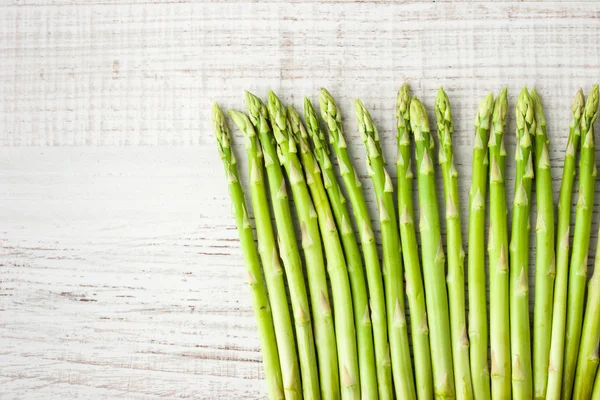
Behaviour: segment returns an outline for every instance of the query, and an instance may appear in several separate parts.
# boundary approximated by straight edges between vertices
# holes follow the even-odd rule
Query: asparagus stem
[[[342,399],[360,399],[359,371],[358,366],[356,340],[350,287],[347,270],[342,248],[329,202],[319,177],[315,173],[316,165],[305,165],[306,181],[296,178],[302,175],[302,166],[297,156],[295,142],[291,132],[286,110],[272,90],[269,94],[268,108],[273,124],[273,129],[280,151],[280,155],[285,165],[289,166],[288,177],[291,182],[297,181],[306,188],[306,183],[312,196],[327,262],[327,269],[331,283],[335,315],[334,319],[336,336],[338,364]],[[316,241],[317,235],[309,235]]]
[[[467,333],[465,305],[464,264],[465,254],[463,248],[460,217],[458,178],[458,172],[455,166],[452,142],[453,127],[450,103],[445,91],[440,86],[435,103],[435,111],[440,144],[439,161],[443,175],[446,227],[446,246],[448,254],[448,271],[446,280],[448,289],[453,362],[454,368],[455,386],[458,398],[473,399],[473,393],[469,360],[469,341]]]
[[[485,210],[487,190],[488,166],[488,150],[487,145],[489,138],[490,123],[494,104],[494,98],[491,92],[480,103],[475,119],[475,129],[472,165],[472,178],[469,197],[468,264],[468,280],[469,312],[468,319],[470,346],[470,361],[474,398],[487,400],[491,397],[487,350],[488,346],[488,329],[486,303],[485,264]]]
[[[214,104],[212,111],[212,117],[213,129],[221,157],[229,183],[229,190],[233,207],[233,212],[238,230],[245,264],[247,271],[255,316],[258,328],[268,389],[269,399],[284,399],[282,378],[270,304],[261,272],[258,254],[254,240],[253,234],[237,169],[237,162],[231,149],[231,140],[223,114],[218,105]]]
[[[426,302],[429,322],[434,389],[436,398],[454,397],[455,393],[452,360],[452,352],[448,300],[445,282],[444,270],[445,258],[441,238],[439,215],[437,200],[434,167],[431,154],[434,144],[430,131],[426,110],[421,102],[414,96],[410,104],[410,120],[416,146],[416,158],[418,173],[418,195],[421,213],[419,222],[421,239],[421,248]]]
[[[377,399],[378,393],[370,314],[368,306],[368,299],[360,250],[355,238],[350,215],[346,206],[346,201],[340,189],[330,161],[323,148],[315,147],[314,154],[310,149],[307,130],[300,120],[298,113],[290,106],[288,112],[291,128],[297,143],[300,147],[302,163],[307,171],[307,181],[313,180],[320,196],[328,195],[330,204],[341,238],[352,291],[352,301],[357,340],[359,371],[361,393],[364,398]],[[313,108],[309,101],[305,98],[305,109],[307,109],[307,127],[313,136],[323,136]],[[320,166],[320,173],[316,161]]]
[[[546,398],[551,331],[551,324],[555,270],[555,253],[554,247],[555,227],[551,169],[549,157],[549,139],[547,135],[545,116],[541,99],[534,88],[530,95],[534,109],[536,124],[534,157],[535,161],[536,187],[536,255],[535,278],[534,320],[533,329],[533,380],[535,398],[542,400]]]
[[[528,284],[529,244],[531,189],[534,174],[532,144],[532,136],[536,131],[536,124],[532,102],[526,88],[523,88],[519,96],[516,109],[517,129],[517,145],[515,157],[516,162],[515,195],[514,199],[510,249],[510,317],[513,397],[518,399],[531,398],[533,393],[530,336],[528,292],[529,288]]]
[[[565,157],[557,210],[558,219],[557,224],[556,257],[556,273],[552,317],[552,327],[547,388],[546,392],[547,398],[555,400],[560,399],[562,380],[566,316],[569,261],[571,206],[575,168],[575,159],[581,133],[581,119],[585,101],[583,93],[580,88],[573,101],[572,108],[572,118]]]
[[[509,282],[508,278],[509,262],[507,255],[508,241],[506,192],[505,183],[505,167],[506,151],[504,145],[504,131],[508,106],[507,97],[507,89],[503,88],[495,101],[492,117],[492,125],[488,145],[490,165],[490,222],[488,242],[489,263],[490,309],[490,334],[492,399],[508,399],[511,395],[510,335],[509,326]]]
[[[581,123],[582,142],[579,169],[579,190],[577,203],[574,242],[569,271],[566,330],[565,339],[565,355],[563,375],[562,394],[563,399],[571,398],[575,369],[578,355],[583,315],[583,307],[587,274],[587,264],[594,196],[594,186],[596,174],[595,155],[595,144],[593,124],[598,114],[598,84],[594,86],[588,97]]]
[[[589,282],[587,302],[577,365],[574,388],[573,399],[588,399],[591,397],[595,378],[597,373],[599,361],[600,331],[600,251],[596,251],[594,272],[592,277]],[[596,248],[600,250],[600,242]]]
[[[369,288],[371,313],[377,369],[377,376],[380,399],[393,399],[390,353],[388,341],[385,298],[377,247],[374,237],[369,213],[360,181],[350,158],[344,138],[340,112],[333,98],[326,89],[321,89],[320,98],[320,109],[322,117],[326,122],[329,133],[329,138],[336,154],[341,175],[351,203],[357,225],[359,229],[366,270],[367,280]],[[316,148],[326,149],[325,138],[312,134],[312,138]]]
[[[406,283],[406,289],[412,323],[411,328],[417,391],[418,399],[433,399],[433,383],[428,325],[423,283],[421,272],[417,241],[414,224],[413,189],[412,181],[414,177],[411,166],[410,123],[410,95],[408,85],[405,83],[398,92],[397,107],[397,130],[398,154],[396,163],[398,184],[398,207],[400,235],[403,246],[403,256],[405,268]]]
[[[390,339],[392,370],[397,398],[408,399],[416,398],[411,361],[405,312],[402,262],[399,236],[393,199],[393,185],[385,167],[383,156],[379,142],[379,135],[368,111],[359,100],[355,100],[355,111],[360,133],[367,150],[367,163],[369,171],[375,190],[378,205],[382,236],[384,279],[388,320],[388,332]]]
[[[335,333],[329,297],[317,217],[299,163],[293,163],[291,159],[282,157],[283,164],[290,181],[295,204],[302,233],[302,246],[304,250],[314,322],[315,343],[317,348],[321,398],[325,399],[339,398],[340,394]],[[300,261],[296,258],[297,248],[291,216],[287,206],[287,191],[282,175],[274,135],[282,136],[280,126],[287,124],[285,118],[273,122],[274,132],[269,125],[267,108],[256,96],[247,93],[246,100],[249,113],[255,124],[259,124],[258,132],[265,159],[265,163],[270,179],[271,198],[276,212],[278,228],[282,247],[286,249],[284,261],[301,271]],[[303,302],[297,305],[300,309],[295,313],[297,322],[309,317]],[[302,366],[312,364],[312,354]],[[303,369],[303,381],[305,389],[307,384],[305,378],[307,372]],[[297,272],[292,278],[299,285]],[[298,289],[294,286],[290,286],[290,291]],[[315,382],[315,378],[311,375],[310,382]],[[302,301],[301,292],[297,298]],[[314,375],[314,369],[307,371]]]
[[[591,398],[593,400],[600,400],[600,369],[599,369],[596,375],[596,377],[595,381]]]
[[[228,113],[233,121],[245,134],[248,159],[252,203],[258,241],[258,249],[263,268],[267,286],[272,301],[271,306],[284,387],[286,399],[302,399],[302,391],[300,379],[298,359],[283,277],[283,273],[272,227],[268,199],[263,176],[263,157],[256,133],[248,117],[240,112],[231,109]]]

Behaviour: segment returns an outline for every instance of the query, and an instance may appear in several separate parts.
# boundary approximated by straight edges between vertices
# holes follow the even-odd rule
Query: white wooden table
[[[372,2],[232,4],[132,0],[122,5],[116,0],[85,1],[79,0],[2,1],[0,12],[0,399],[156,399],[179,398],[212,399],[256,399],[265,397],[260,351],[226,185],[209,122],[210,103],[217,101],[225,108],[243,109],[244,88],[263,96],[272,87],[284,100],[299,107],[305,94],[316,100],[318,87],[327,86],[343,109],[350,148],[372,205],[372,190],[364,169],[364,152],[353,117],[352,100],[360,96],[380,127],[387,158],[395,160],[395,93],[405,80],[431,110],[437,87],[443,84],[452,100],[464,217],[470,173],[472,122],[476,106],[485,93],[509,86],[511,110],[521,85],[536,86],[544,99],[552,145],[551,159],[557,192],[569,123],[571,99],[580,86],[587,92],[600,78],[600,5],[592,3],[408,3]],[[231,126],[239,159],[245,160],[240,133]],[[514,150],[512,112],[508,128],[508,152]],[[596,223],[591,247],[595,252]]]

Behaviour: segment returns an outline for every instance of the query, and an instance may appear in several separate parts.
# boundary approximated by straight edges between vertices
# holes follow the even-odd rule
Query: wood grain
[[[208,120],[211,102],[217,101],[225,108],[243,109],[243,89],[248,89],[263,97],[271,87],[286,101],[300,107],[303,95],[316,99],[318,87],[327,86],[344,110],[348,142],[373,210],[373,195],[364,165],[364,153],[353,118],[352,99],[361,97],[379,126],[387,160],[395,160],[395,92],[405,80],[431,111],[437,87],[444,85],[452,102],[463,217],[467,215],[473,117],[477,104],[486,93],[508,85],[511,109],[521,85],[536,86],[543,98],[549,126],[555,193],[558,193],[572,97],[580,86],[587,92],[600,78],[600,6],[596,3],[394,3],[390,2],[328,3],[186,3],[106,0],[102,1],[16,1],[0,6],[0,333],[0,399],[183,398],[208,399],[256,399],[265,397],[260,352],[225,181]],[[231,126],[244,177],[246,173],[240,133]],[[507,128],[508,152],[514,151],[514,117]],[[595,252],[597,221],[595,217],[591,255]],[[514,162],[509,157],[508,170],[514,172]]]

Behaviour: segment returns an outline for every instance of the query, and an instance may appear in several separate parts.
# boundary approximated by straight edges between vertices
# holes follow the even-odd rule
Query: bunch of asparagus
[[[596,178],[594,124],[598,114],[599,88],[594,86],[586,101],[581,90],[575,96],[557,207],[554,211],[549,143],[542,100],[536,91],[523,88],[516,102],[515,186],[510,232],[505,182],[507,155],[504,136],[508,106],[507,90],[485,96],[476,111],[469,204],[466,275],[459,200],[459,185],[452,138],[454,131],[450,100],[441,87],[434,105],[438,138],[438,161],[443,179],[442,209],[438,203],[434,140],[424,104],[410,94],[407,83],[399,89],[396,108],[397,128],[396,186],[388,172],[377,126],[361,100],[355,100],[355,113],[366,156],[367,170],[374,190],[381,233],[382,255],[380,259],[363,187],[348,150],[340,111],[328,90],[320,89],[319,115],[309,99],[305,97],[303,117],[270,91],[266,102],[246,91],[247,113],[231,110],[227,113],[244,135],[248,161],[251,199],[257,246],[224,114],[215,103],[212,113],[213,128],[228,180],[261,343],[269,399],[417,399],[448,398],[471,399],[600,399],[599,349],[600,345],[600,251],[596,254],[595,269],[586,294],[588,255]],[[530,235],[533,185],[535,189],[535,265],[530,265]],[[577,152],[579,160],[575,225],[571,235],[571,210]],[[533,320],[530,324],[528,275],[531,268],[535,271]],[[416,171],[418,199],[418,231],[413,200],[413,178]],[[441,210],[446,221],[445,244],[440,226]],[[299,224],[298,241],[292,217],[292,204]],[[486,206],[490,208],[486,241]]]

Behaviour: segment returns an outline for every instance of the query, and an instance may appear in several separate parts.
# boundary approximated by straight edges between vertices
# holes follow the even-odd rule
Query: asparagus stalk
[[[560,398],[561,391],[564,353],[564,339],[566,319],[568,275],[569,265],[571,203],[575,171],[575,158],[581,134],[581,119],[585,101],[583,93],[580,88],[573,101],[572,108],[572,118],[565,157],[557,210],[558,219],[557,224],[556,263],[556,273],[552,317],[552,326],[547,388],[546,393],[548,399],[556,400]]]
[[[534,88],[530,95],[534,109],[536,124],[534,157],[535,161],[536,187],[536,256],[535,279],[534,319],[533,330],[533,359],[534,395],[536,399],[545,399],[546,395],[551,334],[551,325],[555,269],[554,235],[555,231],[552,179],[549,156],[549,141],[546,129],[546,121],[541,99]]]
[[[532,181],[534,176],[532,144],[532,136],[536,131],[536,125],[533,106],[527,89],[523,88],[518,98],[516,110],[517,128],[517,145],[515,157],[516,163],[515,192],[512,223],[510,250],[510,316],[513,397],[518,399],[525,398],[531,398],[533,393],[530,336],[528,292],[529,234],[530,203]]]
[[[379,135],[368,111],[359,100],[355,100],[355,111],[360,133],[367,150],[367,163],[369,171],[375,190],[378,205],[382,236],[384,279],[388,320],[388,332],[390,339],[392,370],[397,398],[408,399],[416,398],[411,361],[404,304],[404,294],[402,264],[400,244],[393,199],[393,185],[385,167],[383,156],[379,142]]]
[[[485,248],[484,238],[485,234],[485,210],[487,189],[488,167],[488,150],[487,146],[494,101],[493,93],[489,93],[480,104],[475,119],[475,129],[472,165],[472,178],[469,197],[468,264],[468,280],[469,312],[468,319],[470,346],[470,362],[474,395],[475,399],[489,400],[491,395],[488,362],[488,329],[486,303]]]
[[[508,106],[507,91],[505,87],[495,100],[492,118],[492,126],[488,146],[490,165],[490,222],[488,242],[489,265],[490,307],[491,390],[492,399],[508,399],[511,395],[510,333],[509,328],[509,261],[507,256],[508,242],[506,194],[505,181],[505,167],[506,151],[504,145],[504,131]]]
[[[302,234],[302,246],[304,250],[314,322],[314,332],[318,358],[318,367],[321,397],[325,399],[339,398],[340,394],[335,333],[329,298],[328,289],[317,218],[299,163],[293,163],[288,159],[284,159],[284,166],[289,177]],[[288,279],[293,279],[295,285],[289,285],[290,293],[296,292],[296,296],[292,295],[296,323],[301,322],[302,335],[298,335],[299,349],[306,348],[308,354],[301,354],[302,377],[305,390],[307,386],[307,382],[311,382],[313,393],[317,393],[314,386],[318,381],[314,376],[314,353],[309,336],[305,329],[310,329],[307,308],[300,285],[304,283],[298,251],[287,196],[287,192],[273,134],[281,135],[279,126],[287,124],[286,120],[273,121],[275,132],[271,130],[268,120],[267,107],[255,96],[247,92],[246,101],[249,113],[258,131],[268,175],[272,201],[284,257],[284,265],[288,266]],[[306,346],[302,347],[301,337],[306,337]],[[305,366],[313,366],[310,370],[305,371]],[[310,373],[309,380],[305,378]]]
[[[564,400],[571,397],[580,340],[586,279],[587,279],[587,264],[594,196],[594,186],[596,174],[595,155],[595,143],[593,126],[598,114],[598,84],[594,86],[588,97],[581,123],[582,143],[579,170],[579,191],[578,196],[573,250],[571,258],[569,273],[565,343],[565,355],[563,375],[562,396]]]
[[[290,121],[291,129],[300,148],[303,165],[312,170],[306,173],[308,181],[314,180],[317,188],[321,196],[328,195],[330,204],[341,238],[352,291],[352,302],[357,335],[358,358],[361,393],[364,398],[378,399],[378,392],[370,314],[361,254],[355,237],[351,218],[346,205],[346,201],[341,191],[330,161],[323,147],[315,147],[314,154],[311,150],[307,130],[300,120],[299,115],[292,107],[288,107],[288,117]],[[314,136],[323,136],[314,110],[309,100],[305,99],[305,110],[308,130]],[[320,167],[321,175],[319,169],[315,162],[315,158]]]
[[[393,399],[391,372],[391,365],[387,329],[386,306],[381,272],[377,247],[374,237],[369,213],[360,181],[350,158],[344,138],[340,112],[333,98],[326,89],[321,89],[320,98],[320,109],[322,117],[326,122],[329,133],[329,138],[335,152],[343,181],[354,212],[355,220],[359,229],[366,270],[367,282],[369,287],[371,316],[372,321],[379,392],[380,399]],[[321,148],[326,149],[324,138],[318,135],[311,134],[315,148]]]
[[[446,280],[448,289],[453,362],[454,368],[455,385],[458,397],[466,399],[473,399],[473,393],[469,360],[469,341],[467,333],[465,305],[464,264],[465,255],[463,247],[460,218],[460,213],[458,179],[458,172],[455,166],[452,142],[453,127],[450,103],[445,91],[440,86],[435,103],[435,111],[440,144],[439,161],[441,166],[444,185],[444,199],[446,206],[446,246],[448,254],[448,271]]]
[[[446,289],[444,271],[445,258],[441,238],[435,179],[435,173],[431,154],[434,144],[431,135],[426,111],[423,104],[414,96],[410,104],[410,120],[416,146],[416,158],[418,173],[418,195],[421,213],[419,222],[421,239],[421,247],[426,301],[430,331],[430,338],[435,396],[439,398],[454,397],[455,393],[452,360],[452,353],[448,300]]]
[[[403,256],[405,268],[406,284],[410,315],[412,319],[411,329],[417,390],[418,398],[427,399],[433,398],[433,383],[428,325],[423,286],[417,242],[414,224],[413,191],[413,185],[412,181],[414,177],[411,166],[410,125],[410,96],[408,84],[404,83],[398,94],[396,114],[398,123],[397,130],[398,154],[396,163],[398,184],[398,207],[400,235],[403,246]]]
[[[587,303],[586,308],[576,373],[573,399],[587,399],[591,397],[595,378],[597,373],[599,361],[600,331],[600,251],[596,251],[594,273],[589,282]],[[600,242],[596,248],[600,250]]]
[[[295,142],[291,133],[286,110],[272,90],[269,94],[268,106],[269,114],[273,123],[273,131],[279,147],[281,157],[288,172],[288,177],[291,182],[298,181],[302,184],[308,184],[313,201],[327,262],[327,269],[331,283],[335,315],[334,319],[336,335],[339,375],[342,388],[342,399],[360,399],[360,390],[356,340],[351,293],[347,270],[342,248],[327,196],[315,173],[316,165],[305,165],[304,170],[307,175],[306,181],[297,179],[302,173],[302,166],[297,156]],[[318,231],[310,235],[316,241],[318,237]]]
[[[258,250],[263,267],[268,291],[272,300],[271,307],[284,387],[285,399],[299,399],[303,397],[300,379],[298,359],[291,321],[281,265],[272,226],[267,194],[263,177],[263,157],[256,133],[248,117],[240,112],[231,109],[228,113],[236,125],[245,133],[246,141],[246,147],[249,163],[249,172],[252,203],[258,241]]]
[[[600,370],[599,370],[596,375],[596,377],[594,385],[591,399],[594,400],[600,400]]]
[[[216,103],[214,104],[212,112],[213,129],[221,157],[229,183],[229,190],[232,201],[233,211],[237,226],[248,276],[255,316],[257,323],[263,358],[265,373],[267,380],[269,399],[284,399],[282,378],[270,304],[260,268],[259,259],[245,203],[244,194],[239,179],[237,168],[237,162],[231,149],[229,132],[222,112]]]

